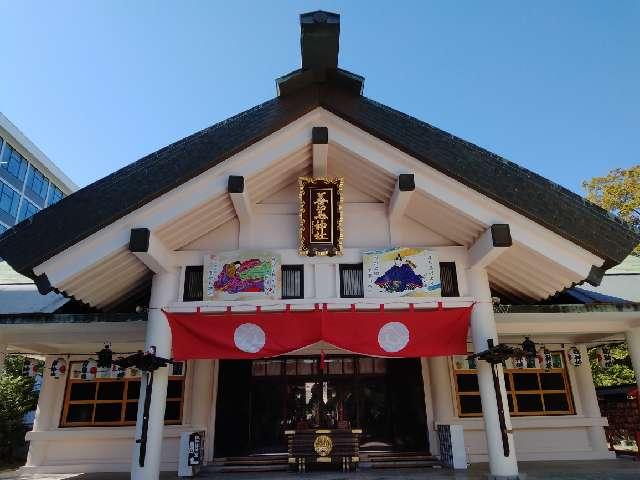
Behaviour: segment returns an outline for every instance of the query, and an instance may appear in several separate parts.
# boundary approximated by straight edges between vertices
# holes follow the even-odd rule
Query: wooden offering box
[[[284,432],[288,439],[288,461],[291,467],[301,472],[305,472],[308,466],[320,466],[325,465],[340,468],[345,472],[357,467],[359,460],[359,437],[363,430],[358,429],[304,429],[302,430],[288,430]]]

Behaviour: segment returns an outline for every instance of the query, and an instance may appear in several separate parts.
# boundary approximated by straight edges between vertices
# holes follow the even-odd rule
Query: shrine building
[[[640,305],[633,302],[563,303],[565,292],[582,283],[598,285],[605,271],[621,263],[640,240],[629,226],[572,192],[489,151],[363,96],[365,78],[338,67],[340,15],[319,11],[300,15],[302,66],[276,80],[277,94],[273,99],[161,149],[73,193],[1,234],[0,257],[19,273],[34,280],[41,294],[55,292],[71,299],[58,312],[23,315],[0,314],[0,347],[3,355],[21,352],[45,361],[44,378],[24,472],[131,471],[131,479],[157,479],[160,471],[177,471],[182,435],[200,431],[201,463],[225,466],[225,459],[245,457],[259,465],[304,470],[335,464],[346,470],[389,459],[429,463],[429,459],[460,468],[467,462],[488,462],[493,478],[518,478],[518,461],[601,459],[611,458],[586,349],[627,339],[636,373],[640,375]],[[607,363],[607,348],[600,349],[601,361]]]

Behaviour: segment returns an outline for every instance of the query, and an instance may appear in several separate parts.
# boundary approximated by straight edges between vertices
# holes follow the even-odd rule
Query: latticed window
[[[61,422],[62,427],[135,425],[137,417],[138,401],[140,395],[141,381],[139,373],[130,373],[123,378],[98,378],[90,381],[79,378],[82,362],[73,362],[70,366],[70,373],[67,383]],[[180,363],[173,366],[173,374],[169,378],[165,414],[165,424],[179,424],[182,420],[182,409],[184,398],[184,365]]]
[[[282,265],[282,272],[281,282],[282,288],[282,299],[300,299],[304,298],[304,265]]]
[[[363,281],[363,263],[357,264],[342,264],[339,266],[340,276],[340,296],[343,298],[359,298],[364,296]]]
[[[537,359],[523,368],[514,368],[511,360],[506,361],[509,368],[504,369],[504,376],[510,413],[514,416],[566,415],[575,413],[571,391],[562,351],[552,353],[552,360],[553,368],[547,370],[541,367]],[[482,411],[476,367],[474,361],[468,361],[465,356],[454,356],[453,362],[457,402],[459,416],[464,417],[482,416]]]

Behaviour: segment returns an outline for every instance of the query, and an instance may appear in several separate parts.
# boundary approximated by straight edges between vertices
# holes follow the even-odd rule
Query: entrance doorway
[[[390,359],[356,356],[340,355],[326,357],[322,363],[320,356],[308,357],[280,357],[275,359],[246,361],[220,361],[215,440],[215,456],[245,455],[251,453],[273,453],[286,451],[285,430],[311,428],[359,428],[363,431],[360,444],[362,450],[428,451],[428,440],[420,359]]]

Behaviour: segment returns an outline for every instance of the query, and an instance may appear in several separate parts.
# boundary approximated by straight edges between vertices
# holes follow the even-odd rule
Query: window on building
[[[20,209],[20,213],[18,217],[18,223],[30,217],[39,211],[39,208],[33,204],[25,198]]]
[[[92,426],[110,426],[135,425],[137,417],[138,400],[142,383],[139,374],[128,376],[122,379],[114,378],[100,378],[90,381],[80,379],[80,371],[82,362],[73,362],[70,366],[70,374],[67,383],[61,423],[61,427]],[[169,378],[165,414],[165,424],[180,424],[182,420],[182,408],[184,400],[184,364],[175,364],[173,368],[173,374]]]
[[[459,296],[459,292],[457,278],[457,274],[455,262],[440,262],[440,271],[441,291],[442,297],[454,297]]]
[[[304,265],[284,265],[281,267],[282,273],[281,283],[282,287],[282,299],[300,299],[304,298]]]
[[[2,157],[0,160],[0,168],[2,168],[9,172],[12,176],[21,182],[24,180],[27,170],[28,162],[16,150],[7,143],[6,143]]]
[[[7,231],[9,227],[6,226],[2,224],[0,224],[0,235],[1,235],[6,231]]]
[[[0,181],[0,209],[10,216],[11,218],[15,219],[17,215],[20,198],[20,194],[4,183]]]
[[[64,196],[63,192],[56,186],[52,184],[51,187],[48,200],[47,205],[52,205],[56,203],[61,200]]]
[[[339,266],[340,278],[340,296],[343,298],[359,298],[364,296],[363,281],[363,263],[357,264],[342,264]]]
[[[186,266],[183,293],[183,301],[199,301],[203,300],[203,265],[198,266]]]
[[[34,167],[32,167],[29,172],[27,183],[27,187],[34,193],[42,199],[46,199],[49,183],[48,179],[37,169]]]
[[[552,352],[553,368],[546,370],[540,367],[537,359],[531,367],[519,368],[514,368],[511,360],[507,361],[507,367],[504,371],[505,383],[510,412],[512,416],[570,415],[575,413],[571,391],[562,351]],[[464,417],[482,416],[482,411],[476,367],[473,361],[468,361],[465,356],[454,356],[453,363],[459,416]]]

